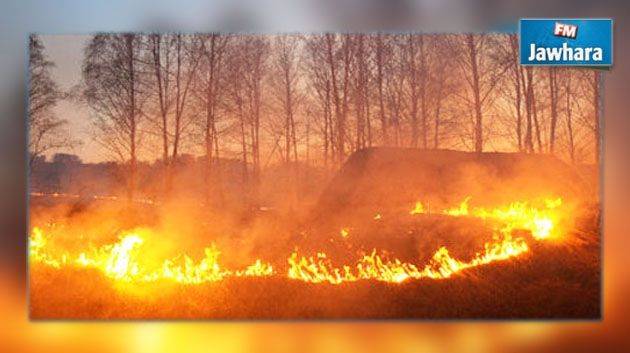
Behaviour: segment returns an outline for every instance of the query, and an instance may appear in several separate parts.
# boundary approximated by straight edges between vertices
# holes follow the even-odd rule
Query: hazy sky
[[[81,69],[83,54],[83,48],[91,36],[79,35],[45,35],[41,37],[45,46],[45,52],[49,59],[55,63],[52,73],[53,78],[62,90],[69,91],[81,81]],[[71,137],[81,141],[80,145],[76,146],[72,152],[78,155],[86,162],[95,162],[112,159],[101,147],[92,140],[90,132],[90,109],[71,100],[63,100],[56,106],[55,111],[59,117],[68,121],[68,126]]]

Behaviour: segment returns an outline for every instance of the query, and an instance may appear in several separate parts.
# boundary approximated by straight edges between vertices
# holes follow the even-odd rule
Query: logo
[[[554,31],[554,35],[568,38],[575,39],[577,35],[577,26],[575,25],[566,24],[558,22],[555,23]]]
[[[608,19],[521,19],[519,31],[520,43],[520,64],[525,65],[538,65],[579,66],[612,66],[612,20]]]

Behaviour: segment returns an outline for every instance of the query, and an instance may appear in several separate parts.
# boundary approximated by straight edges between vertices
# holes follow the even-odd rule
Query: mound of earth
[[[596,193],[591,184],[584,181],[574,169],[551,155],[511,153],[477,153],[443,150],[426,150],[406,148],[369,148],[354,152],[324,190],[308,222],[308,229],[299,242],[301,248],[308,251],[325,251],[331,254],[348,257],[360,250],[380,249],[388,251],[405,260],[428,259],[439,246],[447,246],[455,257],[467,259],[483,248],[483,243],[492,239],[493,230],[490,224],[471,217],[453,217],[436,214],[409,215],[417,200],[434,211],[456,207],[467,198],[471,207],[503,207],[517,201],[536,201],[540,203],[544,199],[562,197],[563,204],[582,205],[597,202]],[[340,236],[343,228],[350,235]]]
[[[427,150],[408,148],[386,148],[380,147],[360,150],[351,155],[323,192],[314,212],[316,217],[341,217],[364,212],[372,214],[381,210],[407,209],[416,201],[441,206],[451,207],[458,204],[468,196],[475,205],[501,205],[544,197],[559,197],[575,201],[594,197],[593,192],[575,171],[568,165],[551,155],[514,153],[478,153],[444,150]]]

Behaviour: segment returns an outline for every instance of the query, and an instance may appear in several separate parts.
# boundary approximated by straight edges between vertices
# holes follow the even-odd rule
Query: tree
[[[261,121],[264,105],[263,97],[264,85],[268,71],[269,41],[264,36],[254,35],[243,35],[233,39],[228,56],[229,67],[228,86],[230,99],[228,103],[229,109],[236,121],[239,144],[241,148],[241,152],[243,168],[243,180],[245,184],[249,184],[249,167],[248,160],[251,160],[253,194],[255,196],[260,178],[261,162]]]
[[[496,38],[490,35],[484,34],[471,34],[460,36],[451,36],[450,39],[452,46],[458,53],[456,62],[472,96],[472,99],[466,97],[465,99],[471,109],[473,118],[472,130],[473,150],[478,153],[483,152],[484,140],[484,118],[483,113],[489,104],[493,92],[504,72],[508,70],[510,66],[496,60],[490,50],[498,46],[489,44],[496,42]]]
[[[556,133],[558,117],[558,96],[557,69],[549,66],[548,71],[549,88],[550,102],[551,118],[550,123],[549,146],[549,153],[554,154],[555,150]]]
[[[479,45],[475,41],[475,36],[469,33],[466,37],[466,41],[468,50],[471,73],[471,78],[470,83],[474,98],[475,125],[474,126],[474,143],[476,152],[481,153],[483,148],[483,128],[480,91],[480,81],[478,57],[483,43],[483,39],[478,41]]]
[[[601,73],[597,71],[593,72],[592,84],[593,108],[594,112],[593,117],[594,117],[593,122],[594,130],[593,130],[595,142],[594,141],[595,147],[594,159],[596,164],[600,163],[601,146],[600,145],[601,141],[600,130],[600,93],[601,77]]]
[[[298,43],[296,37],[284,36],[278,36],[275,41],[274,51],[275,53],[274,58],[275,78],[274,83],[276,95],[279,99],[284,117],[283,129],[285,142],[284,145],[284,158],[285,162],[298,161],[296,126],[296,118],[295,118],[297,106],[302,98],[298,85],[299,79]]]
[[[29,105],[28,109],[29,123],[29,149],[30,153],[29,166],[33,167],[33,161],[38,157],[52,150],[72,146],[73,142],[68,135],[65,129],[67,122],[54,114],[53,109],[59,101],[64,96],[51,76],[50,70],[54,65],[45,55],[43,43],[38,36],[32,35],[29,39],[29,73],[30,77],[29,88]]]
[[[426,61],[426,53],[424,36],[415,34],[407,34],[407,59],[408,71],[407,75],[409,78],[408,82],[410,87],[410,107],[409,111],[411,123],[411,146],[418,147],[419,134],[421,133],[422,139],[422,147],[427,148],[428,135],[427,112],[427,103],[426,86],[427,82]],[[420,102],[421,127],[418,121],[418,101]],[[417,62],[419,60],[419,68]]]
[[[157,99],[158,114],[160,119],[154,123],[159,126],[158,127],[162,142],[162,158],[163,162],[167,167],[169,164],[170,151],[169,134],[169,114],[171,111],[173,103],[170,83],[171,79],[173,60],[172,49],[172,42],[164,38],[165,36],[161,34],[151,34],[148,38],[150,57],[147,61],[152,67],[154,77],[154,88]],[[151,119],[151,114],[148,118]]]
[[[183,138],[187,128],[192,123],[191,114],[187,114],[188,101],[192,95],[191,90],[202,52],[198,49],[200,45],[194,36],[178,34],[167,35],[163,34],[151,34],[148,43],[150,53],[148,63],[149,68],[143,71],[153,72],[153,82],[149,82],[148,91],[153,91],[160,119],[156,120],[147,115],[149,121],[154,121],[162,141],[162,157],[165,168],[165,190],[168,194],[172,186],[175,177],[174,166],[179,156]]]
[[[245,36],[242,40],[241,54],[243,57],[241,75],[243,81],[244,95],[247,105],[246,116],[243,116],[249,124],[249,130],[254,182],[256,187],[260,179],[260,171],[261,167],[260,158],[261,141],[260,136],[262,111],[263,105],[262,96],[264,79],[267,73],[267,61],[269,54],[269,43],[264,36]]]
[[[567,143],[569,155],[570,160],[573,165],[576,161],[576,146],[573,116],[573,106],[572,81],[571,72],[567,72],[565,84],[565,94],[566,102],[565,106],[566,124]]]
[[[369,47],[366,43],[366,35],[360,34],[355,36],[357,44],[356,59],[355,97],[356,117],[357,122],[356,127],[356,149],[360,149],[372,145],[372,127],[370,109],[370,88],[371,82],[370,77],[371,75],[369,63],[370,57]]]
[[[325,33],[326,47],[326,58],[328,67],[330,71],[330,75],[332,87],[331,91],[333,99],[335,116],[334,123],[334,127],[336,131],[335,148],[336,153],[335,160],[336,164],[341,164],[345,158],[346,154],[346,143],[347,135],[346,131],[351,69],[352,60],[353,42],[352,38],[350,34],[343,34],[339,40],[336,34]]]
[[[85,50],[85,56],[83,64],[83,80],[84,84],[83,97],[95,114],[94,119],[94,140],[115,155],[120,160],[127,163],[127,200],[132,200],[135,194],[138,152],[141,142],[140,136],[141,116],[141,109],[146,100],[146,90],[142,83],[147,80],[141,73],[138,67],[138,61],[140,54],[140,37],[132,34],[98,34],[91,39]]]
[[[518,63],[519,57],[518,39],[516,34],[511,34],[507,36],[509,49],[507,51],[507,64],[510,68],[511,76],[510,76],[514,90],[513,94],[514,100],[514,107],[516,118],[516,135],[518,151],[523,151],[524,149],[523,145],[522,126],[523,120],[522,111],[523,87],[525,84],[523,81],[523,72],[524,68]]]
[[[335,133],[333,123],[332,82],[327,64],[327,43],[323,36],[312,35],[305,38],[306,64],[310,86],[314,89],[314,96],[312,99],[318,106],[318,114],[311,114],[315,116],[320,116],[319,122],[322,138],[324,161],[324,165],[328,168],[335,153],[335,148],[334,139]]]
[[[434,118],[433,135],[433,148],[437,150],[440,146],[441,127],[443,123],[442,119],[443,103],[453,92],[457,88],[452,84],[453,80],[448,73],[449,71],[451,53],[449,48],[441,37],[433,37],[430,43],[432,44],[432,57],[430,70],[433,74],[431,90],[434,94],[434,105],[433,114]]]
[[[211,176],[220,176],[220,172],[214,173],[213,162],[213,158],[219,159],[219,136],[217,127],[218,115],[221,99],[225,96],[224,92],[224,88],[221,84],[224,73],[225,59],[230,36],[213,33],[209,35],[200,37],[201,45],[200,49],[203,53],[201,65],[201,73],[205,75],[205,80],[202,79],[198,94],[205,109],[205,118],[202,124],[205,159],[204,177],[206,188],[206,202],[210,202],[211,186],[214,178]],[[220,180],[217,180],[219,194],[219,198],[222,199],[222,195],[220,185]]]
[[[374,40],[375,52],[376,79],[378,91],[378,96],[379,114],[381,126],[382,143],[386,145],[390,143],[388,127],[389,123],[387,118],[387,114],[385,108],[385,95],[384,91],[385,81],[385,76],[388,48],[386,41],[383,34],[379,33]]]

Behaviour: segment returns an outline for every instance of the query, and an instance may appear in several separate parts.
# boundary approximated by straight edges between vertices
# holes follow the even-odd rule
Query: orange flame
[[[442,210],[439,214],[457,217],[473,217],[502,224],[495,228],[493,240],[484,244],[484,250],[467,262],[453,258],[446,247],[438,248],[427,265],[420,266],[390,258],[374,249],[370,254],[364,254],[356,263],[335,266],[325,253],[320,252],[314,257],[299,256],[296,249],[288,258],[288,269],[286,273],[287,278],[308,282],[336,284],[361,280],[375,280],[393,283],[398,283],[411,279],[431,278],[442,279],[466,269],[512,258],[527,252],[529,248],[523,237],[512,237],[512,230],[520,229],[529,231],[535,240],[543,240],[559,234],[556,225],[560,219],[557,209],[563,204],[561,199],[545,199],[543,207],[537,208],[526,202],[515,202],[505,207],[490,208],[469,207],[469,196],[458,207]],[[32,263],[42,264],[59,270],[66,266],[75,266],[99,269],[105,276],[114,280],[129,282],[148,282],[168,280],[186,284],[195,284],[218,281],[228,277],[258,277],[279,275],[270,264],[258,259],[244,269],[232,270],[221,267],[218,260],[221,253],[214,244],[204,250],[204,257],[197,262],[187,255],[151,262],[143,251],[146,241],[156,239],[148,229],[138,229],[122,234],[117,242],[75,254],[52,247],[49,243],[49,239],[40,228],[34,227],[29,238],[29,258]],[[426,210],[421,202],[416,203],[411,215],[432,213]],[[346,227],[339,231],[343,238],[349,237],[350,229]]]
[[[436,279],[448,278],[455,273],[465,269],[482,265],[499,260],[505,260],[519,255],[530,250],[522,237],[514,239],[508,234],[504,234],[502,241],[486,243],[484,253],[476,256],[468,262],[461,261],[453,258],[449,255],[447,248],[442,247],[437,250],[429,263],[421,270],[415,265],[403,262],[398,259],[391,260],[377,254],[376,250],[372,251],[370,255],[365,255],[353,266],[334,267],[324,253],[319,253],[316,258],[299,257],[295,250],[288,260],[290,266],[288,274],[289,278],[315,283],[326,282],[337,284],[345,282],[352,282],[363,279],[370,279],[393,283],[399,283],[409,279],[420,279],[426,277]]]

